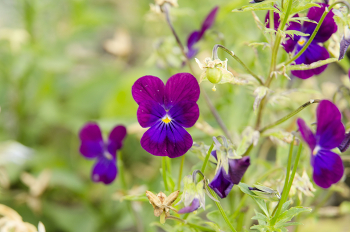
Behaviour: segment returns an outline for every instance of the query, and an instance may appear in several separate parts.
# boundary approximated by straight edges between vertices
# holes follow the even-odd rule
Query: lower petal
[[[313,159],[313,166],[314,170],[313,177],[314,180],[317,185],[323,188],[329,188],[332,184],[336,183],[342,178],[344,171],[344,169],[342,161],[340,156],[328,150],[320,150],[317,154]]]
[[[311,150],[313,151],[316,146],[316,139],[313,133],[310,129],[306,124],[304,120],[298,117],[297,122],[299,130],[300,131],[303,138],[308,144]]]
[[[243,176],[250,165],[250,157],[248,156],[246,156],[240,159],[230,159],[229,162],[229,175],[233,184],[239,184]]]
[[[116,160],[112,159],[110,160],[106,158],[102,158],[98,160],[98,161],[95,165],[92,172],[92,176],[91,177],[94,182],[103,182],[104,184],[108,184],[112,183],[115,178],[116,178],[117,174]]]
[[[193,141],[191,135],[183,128],[175,122],[165,123],[161,121],[156,124],[146,131],[141,140],[141,145],[145,150],[153,155],[158,156],[167,156],[171,158],[175,158],[183,155],[192,147]]]
[[[194,211],[198,209],[200,206],[200,202],[198,198],[194,198],[191,204],[191,205],[188,206],[183,208],[178,211],[179,214],[189,213]]]
[[[209,187],[213,189],[220,198],[224,198],[228,195],[232,188],[234,184],[231,182],[230,177],[226,173],[223,167],[221,167],[217,172],[215,176],[211,182],[209,183]]]

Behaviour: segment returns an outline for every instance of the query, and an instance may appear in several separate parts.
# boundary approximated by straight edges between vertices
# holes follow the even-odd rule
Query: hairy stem
[[[213,58],[214,59],[218,59],[218,55],[217,54],[218,48],[220,48],[222,49],[233,58],[243,66],[247,72],[251,74],[262,86],[263,84],[263,83],[261,79],[249,69],[237,55],[235,55],[235,53],[231,51],[222,45],[218,44],[216,44],[213,48],[212,54]]]

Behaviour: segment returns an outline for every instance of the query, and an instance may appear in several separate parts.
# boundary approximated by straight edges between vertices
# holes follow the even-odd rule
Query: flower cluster
[[[199,115],[199,109],[196,102],[199,98],[200,92],[199,84],[194,76],[188,73],[178,73],[169,78],[166,85],[157,77],[153,76],[144,76],[138,79],[132,87],[132,95],[134,99],[139,106],[137,112],[137,117],[141,126],[145,128],[150,127],[145,133],[141,140],[141,146],[148,152],[156,156],[167,156],[171,158],[175,158],[183,155],[192,147],[193,141],[191,136],[184,128],[192,127],[198,119]]]
[[[103,140],[101,131],[99,127],[96,123],[88,123],[83,126],[80,132],[79,136],[81,141],[80,152],[85,158],[90,159],[98,159],[93,169],[91,178],[95,182],[102,182],[105,184],[109,184],[113,182],[117,175],[116,156],[117,150],[121,149],[123,141],[126,135],[126,128],[121,125],[116,126],[111,132],[106,143]]]
[[[333,149],[339,146],[343,141],[345,133],[345,129],[341,119],[341,114],[337,107],[331,102],[327,100],[322,100],[317,108],[316,117],[317,115],[317,126],[316,135],[312,132],[303,119],[299,118],[297,122],[299,129],[303,138],[308,144],[311,150],[311,164],[314,170],[313,175],[314,180],[317,185],[323,188],[328,188],[333,184],[338,182],[342,178],[344,171],[343,163],[339,155],[331,151]]]

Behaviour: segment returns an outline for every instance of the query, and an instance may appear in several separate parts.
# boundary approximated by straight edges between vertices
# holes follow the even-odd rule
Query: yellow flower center
[[[167,115],[166,117],[162,119],[162,121],[168,124],[168,123],[172,121],[171,120]]]
[[[304,37],[301,37],[298,42],[298,45],[303,46],[305,44],[306,40]]]

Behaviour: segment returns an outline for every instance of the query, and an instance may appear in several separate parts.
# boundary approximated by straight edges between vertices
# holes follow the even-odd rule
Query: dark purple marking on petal
[[[142,101],[151,100],[155,101],[162,105],[164,104],[164,84],[162,80],[157,77],[148,75],[149,76],[144,76],[140,78],[136,81],[132,87],[132,95],[137,104],[140,104]]]
[[[329,125],[333,123],[335,121],[340,121],[341,123],[341,114],[339,110],[336,106],[335,104],[328,100],[322,100],[319,104],[316,111],[317,123],[316,137],[322,137],[329,129]],[[343,139],[345,137],[343,137],[342,137],[340,141],[336,146],[332,147],[333,148],[339,145]],[[344,130],[342,135],[344,136],[345,132],[343,125],[342,128],[344,129],[339,129],[340,131]],[[339,124],[338,127],[341,127]]]
[[[350,32],[349,35],[345,36],[346,35],[343,35],[340,43],[340,51],[338,60],[339,60],[343,59],[347,50],[350,45]]]
[[[220,198],[225,198],[229,193],[234,185],[231,181],[230,177],[225,171],[223,167],[220,167],[213,179],[212,180],[209,184],[209,187],[213,189]]]
[[[313,161],[313,169],[314,167],[313,178],[314,180],[317,185],[323,188],[329,188],[332,184],[336,183],[342,178],[344,171],[344,169],[342,161],[340,156],[328,150],[320,150],[314,158]]]
[[[124,138],[126,137],[127,132],[125,127],[121,125],[116,125],[118,126],[114,127],[109,136],[107,147],[108,150],[110,154],[114,157],[116,156],[116,151],[122,148]]]
[[[170,109],[168,113],[170,117],[183,127],[187,128],[191,127],[195,124],[199,117],[199,108],[196,102],[190,101],[181,101],[175,105]]]
[[[198,198],[194,198],[191,204],[191,205],[188,206],[183,208],[178,211],[179,214],[189,213],[194,211],[198,209],[200,206],[200,202]]]
[[[311,130],[306,124],[304,120],[298,117],[297,122],[299,130],[300,131],[303,138],[308,144],[312,152],[315,149],[316,145],[316,140],[315,136]]]
[[[250,164],[250,157],[248,156],[246,156],[240,159],[230,159],[229,162],[229,175],[233,184],[239,184],[243,176],[248,168]]]
[[[104,149],[102,134],[100,129],[98,125],[95,123],[90,122],[90,123],[85,124],[81,130],[80,131],[79,136],[81,141],[80,152],[83,156],[90,159],[99,156],[103,155]]]
[[[350,132],[346,133],[344,138],[340,145],[338,147],[341,152],[344,152],[349,148],[350,144]]]
[[[158,103],[157,102],[148,100],[149,101],[145,101],[141,102],[137,111],[137,117],[138,121],[141,126],[141,127],[145,128],[153,126],[156,122],[162,119],[166,114],[166,112],[162,106]]]
[[[276,12],[274,12],[274,30],[277,30],[279,26],[280,22],[280,17],[278,13]],[[267,23],[266,26],[266,28],[270,28],[270,11],[268,11],[265,17],[265,23]]]
[[[327,50],[323,47],[313,42],[309,45],[309,46],[299,58],[295,61],[297,65],[302,64],[311,64],[318,61],[328,59],[330,56]],[[295,76],[302,79],[306,79],[314,75],[318,75],[322,73],[327,67],[327,65],[323,65],[323,66],[314,69],[304,70],[293,70],[291,73]],[[301,50],[301,48],[298,44],[295,54],[296,53]]]
[[[167,156],[171,158],[175,158],[183,155],[192,147],[193,141],[191,136],[188,132],[175,122],[173,121],[167,124],[161,121],[154,125],[149,129],[145,133],[141,139],[141,145],[145,150],[153,155],[158,156]]]
[[[167,82],[165,88],[165,96],[164,101],[166,109],[169,109],[176,104],[182,101],[191,101],[195,102],[198,100],[200,93],[200,88],[197,80],[192,74],[188,73],[178,73],[170,77],[170,78]]]
[[[95,182],[103,182],[104,184],[108,184],[112,183],[115,178],[116,178],[117,174],[116,160],[114,159],[112,159],[102,158],[98,160],[93,169],[91,179]]]
[[[317,43],[321,42],[322,43],[326,42],[331,36],[331,35],[337,31],[337,26],[333,18],[334,14],[332,9],[331,12],[328,13],[318,31],[313,41]],[[307,17],[312,20],[319,22],[320,19],[325,9],[329,5],[322,3],[317,3],[322,7],[312,7],[308,12]],[[305,21],[303,25],[303,31],[311,35],[316,27],[318,25],[317,24],[310,22]]]
[[[199,33],[199,39],[197,40],[200,40],[204,34],[206,30],[208,30],[213,24],[215,20],[218,9],[218,7],[217,6],[212,9],[212,10],[207,16],[203,22],[201,29]]]

